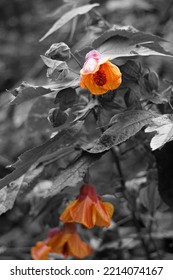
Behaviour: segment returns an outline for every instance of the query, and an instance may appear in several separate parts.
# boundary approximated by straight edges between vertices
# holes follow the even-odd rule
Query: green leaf
[[[75,88],[76,88],[80,86],[79,83],[79,76],[73,79],[68,79],[68,77],[66,77],[66,79],[62,81],[58,81],[58,85],[57,83],[56,86],[55,92],[59,92],[59,91],[70,87]]]
[[[54,81],[59,80],[59,81],[63,81],[66,76],[67,76],[69,72],[67,63],[64,61],[54,60],[41,55],[41,57],[43,61],[48,68],[47,73],[47,77]]]
[[[43,218],[43,217],[47,217],[47,215],[59,207],[61,204],[65,195],[67,194],[63,193],[59,193],[56,195],[52,197],[42,198],[44,197],[45,189],[44,190],[40,195],[40,193],[39,191],[39,196],[36,197],[34,193],[34,204],[32,201],[32,195],[31,198],[31,205],[30,214],[34,219],[34,220],[38,219],[39,220]],[[42,181],[44,182],[39,183],[43,186],[43,184],[46,182]],[[36,204],[35,202],[36,200]]]
[[[119,67],[124,79],[136,82],[138,81],[142,74],[142,67],[140,63],[133,60],[128,60],[125,64],[120,67]]]
[[[155,156],[158,172],[158,182],[159,192],[164,202],[172,208],[173,208],[173,182],[172,178],[173,162],[173,156],[172,158],[173,152],[173,141],[170,141],[164,145],[162,149],[158,149],[153,152],[154,156]]]
[[[60,108],[61,110],[65,110],[73,106],[73,105],[76,101],[77,97],[75,89],[71,88],[73,87],[69,87],[65,89],[59,91],[56,96],[54,102],[55,104],[59,103],[60,104]]]
[[[49,88],[38,86],[33,86],[25,82],[23,82],[20,86],[12,91],[9,91],[12,95],[16,96],[14,100],[9,103],[12,105],[18,105],[26,101],[42,96],[46,94],[51,93],[51,89]]]
[[[49,135],[52,133],[53,129],[48,120],[48,113],[51,108],[55,107],[53,98],[47,98],[43,96],[41,97],[39,97],[33,104],[28,114],[28,117],[26,121],[26,126],[28,133],[33,134],[31,133],[36,134],[43,133]]]
[[[87,13],[92,9],[97,6],[99,6],[100,5],[96,3],[94,4],[90,4],[78,7],[71,10],[64,14],[63,15],[61,18],[57,20],[54,24],[49,30],[40,40],[41,41],[43,40],[56,31],[60,28],[65,24],[78,15],[82,15]]]
[[[80,121],[84,120],[88,115],[94,108],[99,106],[99,104],[98,99],[91,99],[87,105],[86,106],[85,104],[83,109],[77,111],[77,116],[73,121],[73,122]]]
[[[9,187],[7,187],[7,186],[0,190],[0,215],[13,208],[16,199],[19,195],[23,195],[22,194],[32,190],[31,188],[31,184],[40,174],[43,170],[43,166],[41,166],[35,169],[36,170],[31,169],[24,175],[23,175],[19,178],[13,182],[11,182]]]
[[[47,17],[49,17],[57,20],[59,18],[73,8],[74,4],[75,6],[75,7],[80,5],[81,6],[82,4],[86,4],[91,1],[89,0],[64,0],[65,4],[64,4],[60,6],[54,11],[47,15]]]
[[[91,1],[92,0],[64,0],[65,4],[66,3],[81,4],[79,5],[84,4],[85,4]]]
[[[153,238],[164,239],[172,239],[173,237],[173,229],[172,231],[173,225],[173,213],[167,209],[167,211],[161,212],[158,211],[155,216],[155,223],[157,226],[155,230],[155,231],[152,232],[152,236]],[[172,256],[171,254],[171,258],[172,260]]]
[[[82,182],[84,177],[87,172],[89,167],[100,157],[96,156],[87,155],[84,153],[76,162],[70,165],[64,170],[60,171],[60,172],[57,177],[53,180],[53,184],[51,188],[51,190],[49,190],[45,196],[46,197],[54,196],[60,192],[66,187],[76,187],[77,185],[78,184]]]
[[[161,116],[156,118],[153,118],[151,123],[150,124],[145,130],[145,132],[149,133],[150,132],[156,132],[156,134],[152,139],[150,143],[150,146],[152,150],[155,150],[162,147],[168,142],[173,140],[173,115],[165,114]]]
[[[58,20],[57,19],[59,18],[64,14],[68,12],[68,11],[72,9],[73,5],[73,3],[66,3],[68,4],[64,4],[58,7],[57,9],[52,12],[51,12],[48,14],[46,16],[52,19]]]
[[[131,13],[136,10],[138,11],[142,10],[147,11],[151,11],[153,8],[154,2],[152,5],[152,1],[150,4],[148,1],[141,0],[135,1],[137,0],[119,0],[113,1],[115,0],[110,0],[107,4],[107,8],[112,14],[114,11],[118,12],[123,10],[127,11]]]
[[[56,64],[57,65],[57,67],[60,67],[59,72],[60,72],[59,74],[65,70],[67,75],[65,75],[64,80],[60,79],[55,83],[51,85],[52,90],[56,91],[54,92],[56,93],[61,90],[64,89],[71,87],[72,88],[76,88],[80,86],[79,84],[79,80],[80,76],[79,73],[79,69],[74,72],[69,70],[67,63],[63,61],[59,61],[58,59],[57,64],[56,61],[56,60],[51,59],[44,56],[41,56],[42,59],[46,65],[47,66],[51,69],[50,70],[55,68],[55,74],[58,69],[56,69]],[[63,74],[59,76],[61,77],[65,73],[61,73]],[[71,63],[70,61],[69,63]],[[72,67],[73,69],[73,66]],[[54,68],[51,68],[52,67]]]
[[[133,110],[129,111],[126,111],[122,113],[116,115],[112,118],[110,123],[111,127],[106,130],[105,131],[98,140],[95,141],[93,145],[90,149],[87,149],[87,146],[83,148],[86,150],[90,153],[101,153],[112,148],[115,145],[117,145],[125,141],[134,135],[142,129],[142,127],[150,123],[151,119],[155,116],[152,112],[141,110]]]
[[[60,67],[60,69],[68,68],[67,63],[65,61],[55,60],[42,55],[41,56],[41,57],[46,66],[50,68],[55,68]]]
[[[112,28],[105,32],[95,40],[91,43],[90,49],[95,49],[100,52],[103,56],[107,56],[111,58],[110,59],[130,57],[143,56],[155,55],[168,56],[172,57],[173,55],[165,50],[159,43],[165,40],[157,36],[150,34],[145,33],[138,30],[130,26],[125,26],[121,27],[115,24]],[[86,52],[90,50],[87,48],[78,52],[82,55],[87,53]]]
[[[0,190],[0,215],[11,209],[12,209],[13,206],[19,191],[22,179],[22,177],[20,178],[14,182],[10,184],[10,188],[6,187]]]
[[[67,121],[69,116],[68,113],[63,111],[59,108],[53,108],[49,111],[48,118],[49,121],[53,127],[60,127],[60,126],[65,124]]]
[[[15,169],[14,171],[2,179],[0,181],[0,189],[7,185],[11,182],[15,180],[24,174],[33,164],[37,163],[37,164],[49,161],[49,162],[55,160],[60,156],[60,152],[66,154],[67,152],[71,153],[74,149],[74,146],[76,142],[76,134],[78,134],[81,128],[78,124],[68,129],[65,129],[61,131],[42,145],[27,151],[20,156],[19,159],[13,166]],[[66,145],[66,147],[65,148],[61,148],[61,151],[59,150],[62,145]]]

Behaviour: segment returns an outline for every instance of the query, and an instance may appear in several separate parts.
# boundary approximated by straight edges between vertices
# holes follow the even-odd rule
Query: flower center
[[[93,73],[93,78],[95,83],[97,84],[95,85],[101,86],[105,85],[107,80],[106,79],[106,75],[104,71],[102,70],[98,70],[94,75]]]

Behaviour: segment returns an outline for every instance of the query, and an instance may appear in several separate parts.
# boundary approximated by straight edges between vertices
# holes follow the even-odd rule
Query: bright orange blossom
[[[113,214],[114,208],[112,204],[106,202],[102,202],[100,197],[98,196],[94,187],[90,185],[83,185],[80,190],[80,193],[76,200],[72,201],[67,207],[61,215],[60,218],[61,221],[69,223],[74,222],[80,223],[87,227],[87,228],[91,228],[95,225],[100,226],[104,226],[108,227],[110,224],[111,218]]]
[[[88,89],[92,94],[97,95],[103,94],[111,90],[117,89],[120,85],[122,81],[122,75],[118,67],[110,62],[108,61],[110,57],[103,57],[98,51],[94,50],[92,50],[87,54],[85,58],[86,60],[80,72],[80,84],[81,88],[88,88]]]
[[[92,253],[92,250],[90,246],[81,240],[81,239],[77,232],[74,224],[64,224],[62,228],[60,229],[54,228],[56,229],[51,230],[46,240],[39,242],[31,249],[31,254],[33,259],[38,260],[44,260],[48,259],[48,253],[50,252],[60,254],[64,256],[65,258],[71,256],[81,259],[86,257]]]

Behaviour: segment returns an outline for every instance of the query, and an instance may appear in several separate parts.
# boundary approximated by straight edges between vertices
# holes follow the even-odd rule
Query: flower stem
[[[117,172],[118,170],[121,185],[122,193],[124,197],[128,203],[131,208],[132,208],[131,213],[134,225],[135,226],[138,237],[141,242],[142,247],[146,255],[146,258],[150,260],[151,259],[149,250],[148,249],[147,245],[143,236],[141,233],[141,230],[139,220],[136,216],[136,214],[134,210],[133,211],[133,206],[129,200],[129,199],[126,194],[126,190],[125,181],[122,170],[121,165],[117,151],[116,147],[112,147],[111,150],[116,166]],[[102,126],[100,118],[100,114],[97,115],[95,111],[93,109],[93,112],[96,122],[98,121],[99,123],[100,129],[103,134],[104,130]]]
[[[69,69],[70,71],[78,75],[80,74],[74,70],[70,68]]]
[[[80,67],[81,69],[82,67],[82,65],[81,64],[75,55],[71,52],[70,51],[71,55]]]

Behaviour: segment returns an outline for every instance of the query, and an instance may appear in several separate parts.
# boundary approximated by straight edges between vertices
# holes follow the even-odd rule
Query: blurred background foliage
[[[90,3],[100,3],[100,7],[96,9],[99,13],[92,11],[84,16],[79,16],[77,25],[69,23],[40,43],[40,38],[46,33],[58,17],[62,16],[63,11],[60,7],[65,3],[70,5],[70,1],[53,0],[49,1],[43,0],[14,0],[10,1],[0,0],[0,71],[1,75],[0,84],[0,175],[1,179],[12,170],[6,166],[12,164],[22,152],[44,142],[51,135],[43,130],[35,134],[31,134],[32,119],[29,125],[24,122],[33,102],[16,107],[12,106],[6,106],[10,99],[10,95],[5,91],[15,88],[24,80],[35,85],[46,84],[50,83],[46,77],[46,70],[40,57],[49,48],[52,43],[64,41],[74,50],[85,45],[88,41],[97,36],[110,24],[131,25],[140,30],[160,36],[173,44],[173,0],[166,1],[162,0],[110,0],[90,1]],[[108,231],[97,229],[93,232],[79,228],[86,240],[92,240],[97,252],[92,258],[135,259],[156,258],[173,259],[172,217],[172,213],[165,204],[161,206],[166,212],[155,213],[160,201],[157,193],[153,187],[149,191],[142,195],[138,190],[139,185],[146,185],[152,181],[152,186],[156,185],[155,178],[148,173],[146,182],[146,170],[149,165],[153,166],[154,159],[151,152],[144,150],[137,139],[121,145],[122,154],[121,162],[129,191],[129,200],[142,212],[137,222],[137,228],[142,227],[140,234],[142,239],[144,224],[150,221],[149,228],[154,227],[152,220],[154,210],[156,222],[161,227],[155,235],[156,243],[152,241],[154,237],[148,236],[148,251],[141,252],[139,242],[135,239],[137,234],[131,220],[131,212],[122,197],[111,198],[116,206],[116,210],[113,224]],[[33,203],[32,207],[25,201],[18,199],[13,209],[0,217],[0,259],[30,259],[30,248],[35,242],[44,238],[47,231],[47,225],[56,226],[58,222],[58,217],[61,212],[61,205],[57,210],[56,205],[60,205],[64,195],[56,197],[45,206],[41,204],[41,193],[47,186],[46,179],[40,190],[38,185],[33,196]],[[102,157],[95,169],[90,170],[90,182],[98,185],[98,193],[105,195],[104,189],[107,184],[112,192],[119,187],[118,175],[111,168],[113,163],[112,154],[108,153]],[[173,67],[171,58],[153,57],[141,59],[144,65],[153,69],[164,79],[172,79]],[[88,127],[91,137],[95,130],[92,126],[93,118],[88,118]],[[153,198],[153,193],[156,198],[153,210],[147,205],[147,201]],[[42,127],[49,125],[46,117]],[[27,214],[34,212],[36,218],[32,218]],[[173,52],[173,48],[165,43],[169,50]],[[163,251],[160,257],[157,247]],[[42,115],[45,111],[45,107],[40,109]],[[107,24],[102,20],[102,16],[107,20]],[[84,29],[87,35],[83,38]],[[89,1],[80,1],[83,4]],[[133,165],[133,171],[129,168]],[[51,109],[51,104],[47,105]]]

